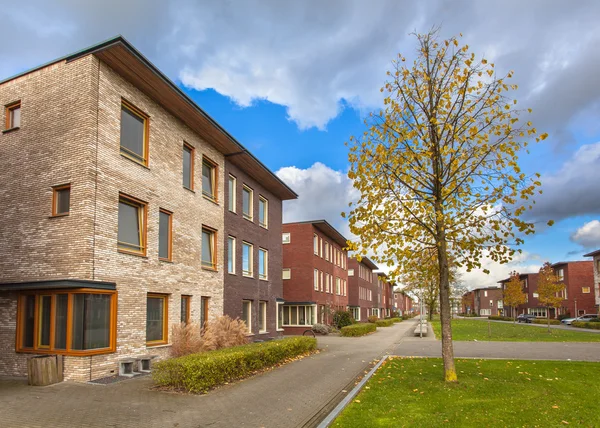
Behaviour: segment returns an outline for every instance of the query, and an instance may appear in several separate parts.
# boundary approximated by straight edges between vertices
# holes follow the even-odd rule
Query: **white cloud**
[[[572,241],[581,245],[586,248],[595,248],[600,247],[600,220],[593,220],[587,223],[586,223],[575,231],[571,236]]]

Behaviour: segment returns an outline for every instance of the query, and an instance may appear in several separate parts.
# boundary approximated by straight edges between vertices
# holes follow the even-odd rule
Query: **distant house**
[[[594,277],[594,285],[595,307],[596,313],[600,313],[600,263],[600,249],[597,250],[586,254],[585,253],[584,257],[593,257]]]
[[[512,307],[504,305],[503,312],[504,316],[514,317],[515,316],[526,313],[533,314],[537,316],[546,316],[546,308],[541,305],[537,299],[538,295],[537,291],[538,273],[524,273],[519,275],[524,292],[526,296],[526,302],[518,307]],[[502,292],[504,292],[505,286],[510,281],[510,277],[500,281]]]
[[[596,313],[594,293],[594,261],[570,261],[566,262],[559,262],[552,265],[558,277],[565,285],[563,292],[564,302],[558,310],[556,315],[554,309],[551,309],[551,318],[561,315],[569,314],[573,316],[583,315],[589,313]]]
[[[400,316],[401,315],[410,314],[413,312],[413,301],[411,297],[404,291],[400,290],[393,291],[393,310],[398,312]]]
[[[469,291],[465,293],[464,293],[462,297],[461,308],[461,313],[469,315],[475,313],[474,304],[474,300],[475,292],[473,291]]]
[[[366,321],[368,316],[374,315],[379,317],[379,306],[377,302],[378,297],[377,278],[377,274],[373,272],[379,268],[373,262],[366,257],[362,257],[360,262],[355,258],[348,258],[348,265],[349,298],[348,301],[349,309],[357,321]]]
[[[503,295],[502,288],[498,287],[487,287],[473,290],[473,297],[474,313],[480,316],[497,316],[503,314],[503,303],[502,298]]]

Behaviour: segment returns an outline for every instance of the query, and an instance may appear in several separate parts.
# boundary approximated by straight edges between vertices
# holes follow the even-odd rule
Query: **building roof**
[[[31,290],[54,289],[72,289],[85,288],[107,290],[116,290],[116,284],[113,282],[87,280],[67,279],[57,279],[55,280],[45,280],[27,281],[7,283],[0,283],[0,291],[18,291]]]
[[[368,257],[364,257],[364,255],[361,259],[360,263],[361,263],[373,270],[377,270],[378,268],[378,266],[373,263]],[[356,256],[353,256],[354,259],[356,259]]]
[[[564,265],[576,263],[591,263],[591,261],[585,260],[579,260],[577,261],[560,261],[553,264],[550,266],[554,267],[562,265]]]
[[[274,195],[283,200],[295,199],[299,196],[281,180],[220,125],[193,101],[174,83],[136,49],[123,37],[119,35],[105,41],[1,81],[1,84],[58,62],[70,62],[92,54],[108,65],[120,75],[147,95],[180,120],[223,154],[227,160],[252,176]]]
[[[597,255],[600,255],[600,249],[599,249],[597,250],[596,250],[586,254],[584,254],[584,257],[593,257]]]
[[[533,275],[537,275],[540,273],[536,272],[534,273],[520,273],[519,276],[520,277],[528,276]],[[498,282],[498,283],[502,283],[510,281],[510,277],[507,278],[499,281]]]
[[[339,245],[343,248],[347,246],[347,239],[336,229],[329,223],[326,220],[322,219],[320,220],[314,220],[295,222],[285,223],[282,225],[303,224],[311,224],[318,229],[323,233],[331,238]]]

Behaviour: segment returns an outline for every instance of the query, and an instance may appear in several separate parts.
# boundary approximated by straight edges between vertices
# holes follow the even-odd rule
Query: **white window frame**
[[[259,247],[259,263],[258,276],[260,280],[268,280],[268,250]],[[260,270],[261,270],[260,261],[260,255],[261,251],[263,254],[263,260],[264,264],[263,268],[264,274],[261,275]]]
[[[253,222],[253,189],[248,186],[244,184],[243,187],[243,192],[246,191],[249,193],[249,214],[245,214],[244,210],[242,205],[242,212],[244,219]]]
[[[315,324],[317,319],[317,304],[311,305],[285,305],[284,308],[286,307],[290,308],[288,312],[289,314],[288,320],[287,320],[289,324],[285,324],[285,318],[283,325],[285,327],[304,327],[311,326]],[[307,320],[306,311],[308,307],[312,308],[310,322],[305,322],[305,324],[297,324],[298,321],[300,308],[304,308],[305,320]],[[296,316],[296,324],[291,324],[291,316],[292,312],[291,307],[297,307]],[[285,317],[285,310],[284,315]]]
[[[229,175],[228,187],[229,186],[228,208],[230,212],[236,213],[237,199],[236,190],[237,192],[237,181],[236,177],[230,174]],[[232,191],[230,183],[233,183],[233,191]],[[233,203],[233,207],[231,206]]]
[[[319,277],[318,269],[314,269],[313,276],[313,287],[315,291],[319,291],[319,283],[318,285]]]
[[[282,271],[282,278],[283,280],[287,280],[291,279],[291,268],[283,268]],[[286,273],[288,274],[286,278]]]
[[[264,333],[268,333],[267,328],[267,318],[268,302],[266,301],[259,301],[259,315],[261,318],[263,322],[264,329],[260,329],[260,322],[259,325],[259,333],[264,334]]]
[[[588,286],[589,287],[582,287],[582,294],[590,294],[591,290],[592,289]]]
[[[279,328],[279,323],[280,319],[279,318],[280,310],[280,306],[284,306],[284,302],[276,302],[276,322],[275,327],[276,325],[276,331],[280,331],[278,332],[284,331],[283,326],[283,319],[282,322],[282,328]]]
[[[242,300],[242,304],[244,305],[248,304],[249,305],[248,316],[247,329],[248,327],[248,334],[252,334],[252,305],[253,301],[251,300]]]
[[[354,276],[354,269],[348,269],[348,274],[349,278],[350,276]]]
[[[282,244],[287,244],[291,243],[291,233],[287,232],[283,232],[285,233],[282,233]]]
[[[236,238],[232,236],[228,236],[228,265],[227,269],[229,274],[236,274],[236,247],[237,243],[236,242]],[[229,262],[231,258],[231,271],[229,268]]]
[[[324,278],[323,273],[321,270],[319,273],[319,277],[320,291],[323,292],[324,286],[323,281],[324,283]]]
[[[341,279],[338,277],[336,277],[335,282],[335,294],[339,296],[341,292]]]
[[[319,243],[319,239],[317,234],[313,234],[313,253],[318,256],[318,251],[319,253],[318,247]]]
[[[265,229],[268,229],[268,215],[269,211],[268,206],[268,200],[264,197],[261,195],[259,195],[259,215],[258,213],[259,221],[259,226]],[[260,223],[260,217],[261,201],[264,207],[264,223]]]
[[[253,251],[254,245],[248,242],[244,241],[243,240],[242,255],[242,272],[243,276],[248,277],[253,277]],[[248,246],[249,248],[249,258],[248,262],[250,271],[244,271],[243,260],[243,256],[244,246]]]

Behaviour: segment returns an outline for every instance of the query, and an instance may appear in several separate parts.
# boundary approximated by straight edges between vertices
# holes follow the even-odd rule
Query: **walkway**
[[[0,380],[0,410],[2,427],[137,427],[258,427],[287,427],[310,426],[314,423],[314,415],[331,409],[353,385],[356,378],[364,372],[371,362],[394,350],[396,344],[415,327],[415,321],[406,321],[389,328],[381,328],[374,334],[359,338],[325,337],[319,338],[320,353],[235,384],[224,386],[205,395],[195,395],[161,392],[149,389],[152,381],[148,376],[105,386],[65,382],[47,387],[30,387],[22,380]]]
[[[578,332],[589,332],[593,333],[600,334],[600,330],[594,329],[585,328],[573,327],[569,325],[562,324],[556,325],[551,324],[550,327],[552,329],[556,329],[573,331]],[[510,321],[492,320],[488,320],[487,318],[475,317],[463,317],[460,319],[471,319],[481,321],[490,321],[496,323],[515,323]],[[524,323],[518,323],[516,324],[534,327],[548,328],[548,324]]]

